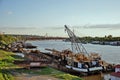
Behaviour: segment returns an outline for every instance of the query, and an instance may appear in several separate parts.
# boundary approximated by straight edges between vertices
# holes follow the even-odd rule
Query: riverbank
[[[38,49],[39,50],[40,49],[41,52],[41,47],[45,49],[47,47],[49,48],[49,47],[52,48],[53,47],[53,48],[58,48],[58,50],[61,50],[61,49],[59,49],[59,46],[60,48],[64,48],[65,49],[66,46],[69,46],[70,43],[67,42],[61,42],[61,41],[52,41],[50,40],[50,41],[38,41],[38,42],[37,41],[33,41],[29,43],[32,43],[33,45],[38,46],[36,49]],[[37,77],[41,76],[41,74],[39,74],[39,72],[35,70],[35,71],[32,71],[32,70],[34,70],[34,69],[31,68],[31,70],[26,70],[26,72],[25,73],[23,72],[23,75],[21,75],[21,77],[25,77],[26,80],[26,76],[29,76],[28,80],[31,77],[32,78],[32,75],[34,77],[34,80]],[[95,78],[96,76],[86,76],[81,78],[83,78],[83,80],[92,80],[93,78],[94,80],[98,80],[101,79],[99,75],[97,75],[97,78]],[[96,47],[96,45],[89,44],[89,46],[91,47],[92,50],[94,49],[94,46]],[[49,75],[46,74],[46,76],[54,77],[53,78],[57,76]],[[38,73],[38,74],[30,74],[35,72],[35,73]],[[44,68],[39,68],[40,71]],[[88,44],[84,44],[85,46],[88,45]],[[11,74],[16,77],[14,74]],[[99,47],[97,48],[98,49],[100,50]],[[64,76],[62,72],[62,76]],[[17,79],[18,77],[20,78],[19,76],[17,76]],[[19,74],[19,71],[18,72],[16,71]],[[66,77],[66,74],[65,74],[65,77]],[[58,76],[57,79],[59,79]],[[63,79],[63,80],[66,80],[66,79]],[[62,45],[63,47],[61,47]],[[13,70],[15,70],[14,68]],[[23,69],[25,71],[25,69]],[[21,69],[20,71],[22,71]],[[27,71],[28,73],[26,73]],[[67,74],[69,76],[69,74]],[[99,79],[98,76],[99,76]],[[37,43],[35,44],[35,43]],[[102,48],[102,46],[101,47]],[[20,73],[21,74],[21,72]],[[25,74],[25,76],[24,75]],[[18,80],[16,79],[16,80]],[[29,42],[29,41],[28,41]],[[52,46],[51,46],[52,45]],[[64,45],[64,46],[63,45]],[[91,46],[92,46],[92,47]],[[107,46],[108,47],[108,46]],[[14,54],[14,53],[13,53]],[[17,54],[17,53],[16,53]],[[17,58],[17,57],[16,57]],[[50,68],[49,69],[50,69]],[[32,72],[31,72],[32,71]],[[27,75],[26,75],[27,74]],[[60,75],[61,76],[61,75]],[[95,79],[94,78],[95,78]]]
[[[39,77],[39,79],[50,80],[57,80],[61,79],[66,80],[72,80],[76,79],[78,80],[82,80],[82,79],[76,76],[71,75],[67,73],[62,72],[52,68],[48,67],[44,67],[42,68],[38,67],[37,69],[35,68],[28,69],[22,68],[18,66],[13,64],[14,60],[23,59],[23,58],[18,57],[20,56],[15,55],[15,53],[3,51],[4,50],[0,50],[0,54],[1,52],[0,57],[0,80],[38,80]]]
[[[50,79],[59,80],[59,79],[66,80],[82,80],[82,79],[76,76],[71,75],[60,71],[49,67],[46,67],[42,68],[35,68],[30,70],[22,69],[21,71],[21,69],[13,71],[16,73],[17,71],[17,73],[20,72],[20,75],[16,75],[15,79],[16,77],[18,80],[22,78],[20,78],[21,76],[25,78],[24,79],[26,78],[32,80],[39,80],[36,78],[38,77],[41,79],[38,79],[41,80],[43,78],[46,80]]]
[[[13,64],[14,59],[15,60],[22,59],[18,56],[14,55],[14,53],[1,50],[0,51],[0,80],[14,80],[14,78],[12,74],[11,75],[11,71],[7,70],[8,69],[17,68],[18,66]]]

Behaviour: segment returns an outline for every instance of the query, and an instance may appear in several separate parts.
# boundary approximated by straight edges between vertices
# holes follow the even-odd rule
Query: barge
[[[53,57],[54,60],[52,61],[56,60],[58,62],[56,62],[58,66],[58,69],[60,65],[61,66],[65,68],[63,69],[70,70],[81,73],[87,73],[87,74],[91,73],[95,73],[109,71],[115,70],[114,69],[113,65],[108,63],[101,59],[101,56],[97,53],[88,53],[84,46],[83,47],[82,43],[78,43],[78,41],[81,42],[71,30],[65,25],[65,31],[67,31],[71,44],[72,51],[70,50],[56,51],[58,50],[52,49],[47,49],[45,50],[52,51],[51,55],[50,53],[49,56]]]

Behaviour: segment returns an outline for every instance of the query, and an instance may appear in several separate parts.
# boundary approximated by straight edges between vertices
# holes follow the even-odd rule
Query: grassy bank
[[[65,73],[61,71],[59,71],[55,69],[48,67],[43,67],[45,68],[33,69],[29,70],[25,69],[16,69],[16,72],[19,72],[21,74],[25,73],[23,74],[36,75],[47,75],[52,76],[59,79],[66,80],[83,80],[81,78],[73,75],[71,75],[67,73]]]
[[[52,68],[48,67],[41,68],[35,69],[29,69],[31,70],[26,69],[18,68],[18,66],[14,65],[13,62],[15,60],[23,60],[23,58],[17,56],[13,53],[12,52],[8,52],[1,50],[0,51],[0,80],[15,80],[14,77],[13,73],[16,72],[14,73],[22,74],[23,73],[31,75],[49,75],[54,77],[59,78],[63,80],[82,80],[82,79],[76,76],[71,75],[67,73],[62,72]]]
[[[13,64],[14,60],[22,60],[22,58],[18,56],[11,52],[3,51],[5,50],[0,50],[0,69],[14,68],[17,66]]]
[[[10,71],[4,69],[8,69],[14,67],[16,66],[13,64],[13,60],[15,60],[15,58],[11,56],[14,55],[13,53],[4,51],[2,50],[0,50],[0,80],[14,80],[14,78],[11,74]]]
[[[11,52],[3,51],[5,50],[0,50],[0,80],[14,80],[14,78],[12,74],[11,73],[11,69],[19,68],[18,67],[18,66],[14,64],[13,65],[14,60],[20,60],[24,59],[20,57]]]
[[[14,80],[14,78],[12,74],[11,74],[9,70],[5,70],[1,69],[0,72],[0,80]]]

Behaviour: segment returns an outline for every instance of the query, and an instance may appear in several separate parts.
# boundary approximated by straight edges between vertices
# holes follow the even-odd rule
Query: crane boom
[[[66,30],[71,41],[71,43],[72,51],[76,53],[81,53],[89,55],[88,54],[86,50],[79,39],[78,38],[74,33],[74,32],[71,31],[67,26],[66,24],[65,27],[65,32]],[[79,42],[81,43],[78,43]]]

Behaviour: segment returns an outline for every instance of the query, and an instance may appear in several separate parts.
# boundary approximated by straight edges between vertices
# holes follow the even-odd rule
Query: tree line
[[[87,42],[98,41],[104,42],[102,41],[110,41],[108,42],[113,41],[120,41],[120,37],[114,37],[111,35],[106,36],[106,35],[103,37],[89,37],[91,36],[86,37],[82,37],[78,38],[83,42]]]

